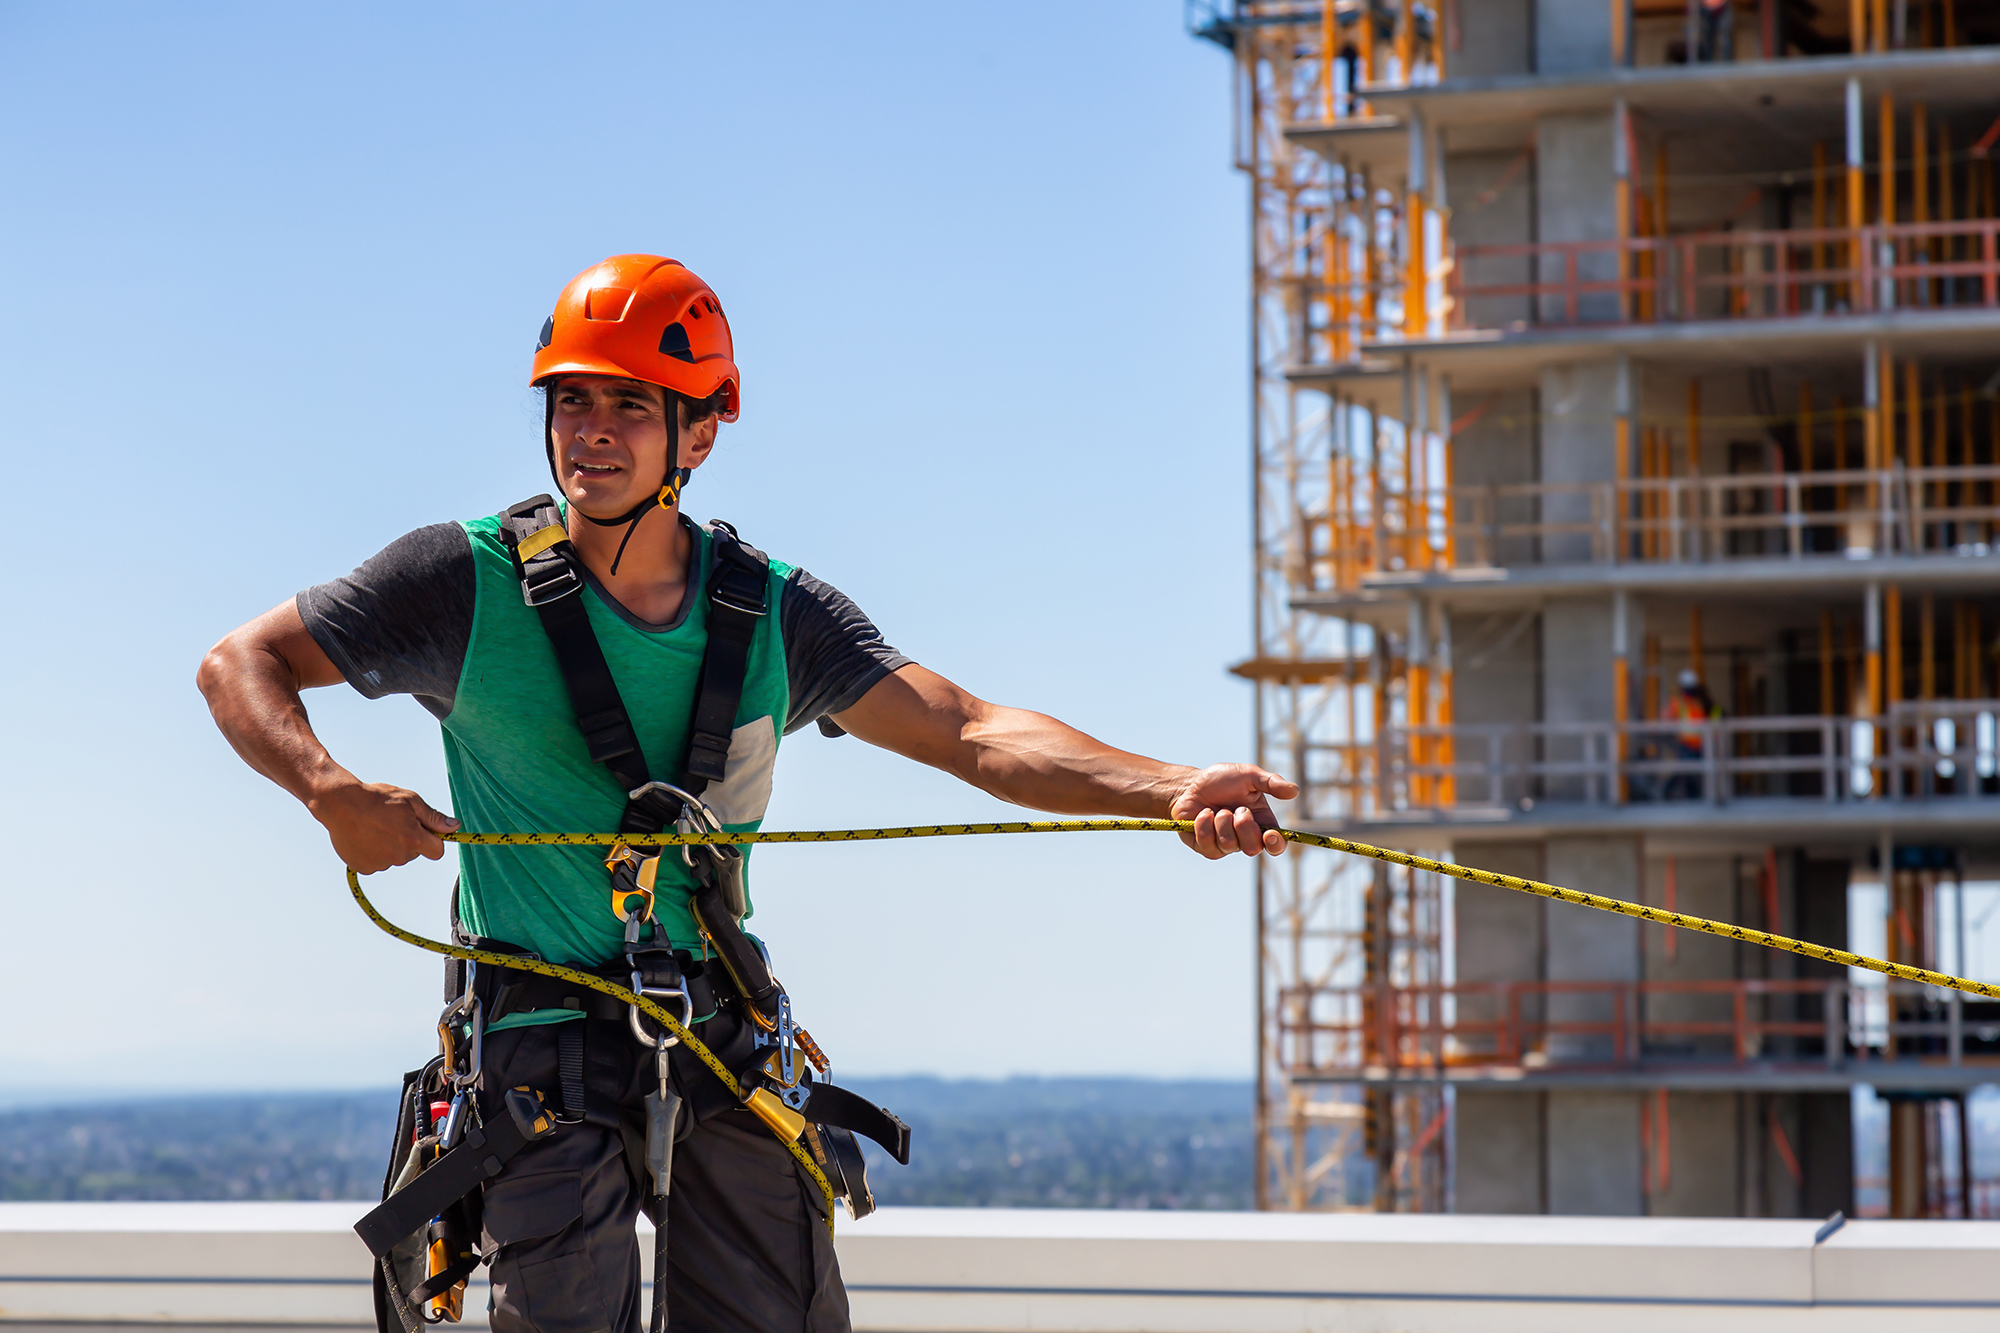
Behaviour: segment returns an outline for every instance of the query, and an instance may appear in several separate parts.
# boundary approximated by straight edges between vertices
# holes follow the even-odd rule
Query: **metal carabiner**
[[[476,962],[468,960],[465,969],[465,991],[441,1013],[438,1025],[441,1045],[446,1056],[444,1075],[453,1088],[470,1088],[476,1083],[482,1069],[484,1024],[483,1005],[475,993]],[[466,1023],[469,1048],[467,1073],[461,1075],[454,1070],[456,1040],[452,1029],[459,1022]]]
[[[684,1028],[692,1024],[692,1000],[685,988],[649,988],[643,985],[643,973],[635,971],[631,974],[632,992],[646,998],[678,998],[682,1008],[681,1023]],[[679,1044],[680,1039],[669,1032],[663,1031],[657,1039],[645,1032],[641,1010],[636,1006],[628,1006],[628,1021],[634,1037],[643,1045],[661,1053]]]

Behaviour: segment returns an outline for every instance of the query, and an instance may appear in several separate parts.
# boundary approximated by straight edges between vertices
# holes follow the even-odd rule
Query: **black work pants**
[[[621,1024],[587,1020],[503,1030],[485,1038],[483,1091],[526,1085],[558,1102],[560,1029],[584,1023],[590,1115],[523,1149],[484,1190],[482,1248],[491,1255],[492,1326],[496,1333],[642,1333],[651,1307],[641,1296],[636,1218],[650,1190],[638,1152],[644,1096],[656,1087],[654,1058]],[[668,1315],[674,1333],[849,1333],[847,1303],[817,1187],[762,1122],[745,1109],[731,1108],[695,1124],[685,1111],[674,1159],[669,1221]]]

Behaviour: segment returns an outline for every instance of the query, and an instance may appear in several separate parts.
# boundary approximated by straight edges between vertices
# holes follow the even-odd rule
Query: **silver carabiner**
[[[684,1028],[692,1024],[692,1000],[685,988],[648,988],[643,986],[643,974],[635,971],[631,976],[633,993],[646,998],[678,998],[682,1008],[681,1023]],[[662,1052],[679,1044],[680,1038],[664,1030],[658,1038],[648,1035],[644,1028],[640,1009],[636,1006],[628,1006],[628,1021],[633,1035],[641,1044]]]

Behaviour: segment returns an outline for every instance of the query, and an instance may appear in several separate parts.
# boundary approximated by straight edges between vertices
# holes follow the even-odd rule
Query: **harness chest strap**
[[[680,817],[683,803],[653,782],[629,714],[589,620],[581,564],[554,500],[543,494],[513,506],[501,516],[501,536],[515,559],[525,602],[535,608],[549,640],[592,760],[605,766],[628,794],[619,829],[639,845]],[[761,552],[742,543],[728,523],[711,525],[712,570],[707,583],[707,637],[681,785],[696,798],[723,777],[756,630],[769,613],[769,560]],[[780,990],[760,952],[742,931],[739,920],[747,906],[741,889],[742,853],[732,847],[712,852],[693,910],[735,983],[767,1026],[776,1019]],[[613,873],[615,889],[634,888],[630,861]]]

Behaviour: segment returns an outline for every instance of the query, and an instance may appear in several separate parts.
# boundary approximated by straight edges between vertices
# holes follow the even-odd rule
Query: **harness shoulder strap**
[[[768,615],[769,559],[762,552],[742,542],[731,525],[716,519],[711,525],[714,562],[708,586],[708,635],[685,767],[685,789],[699,796],[709,783],[723,780],[730,742],[748,668],[748,658],[758,623]]]
[[[501,517],[501,535],[514,560],[525,603],[536,610],[554,652],[592,761],[607,766],[627,792],[644,785],[649,779],[639,741],[591,625],[581,594],[585,586],[581,561],[571,543],[555,502],[548,495],[539,495],[507,509]]]

